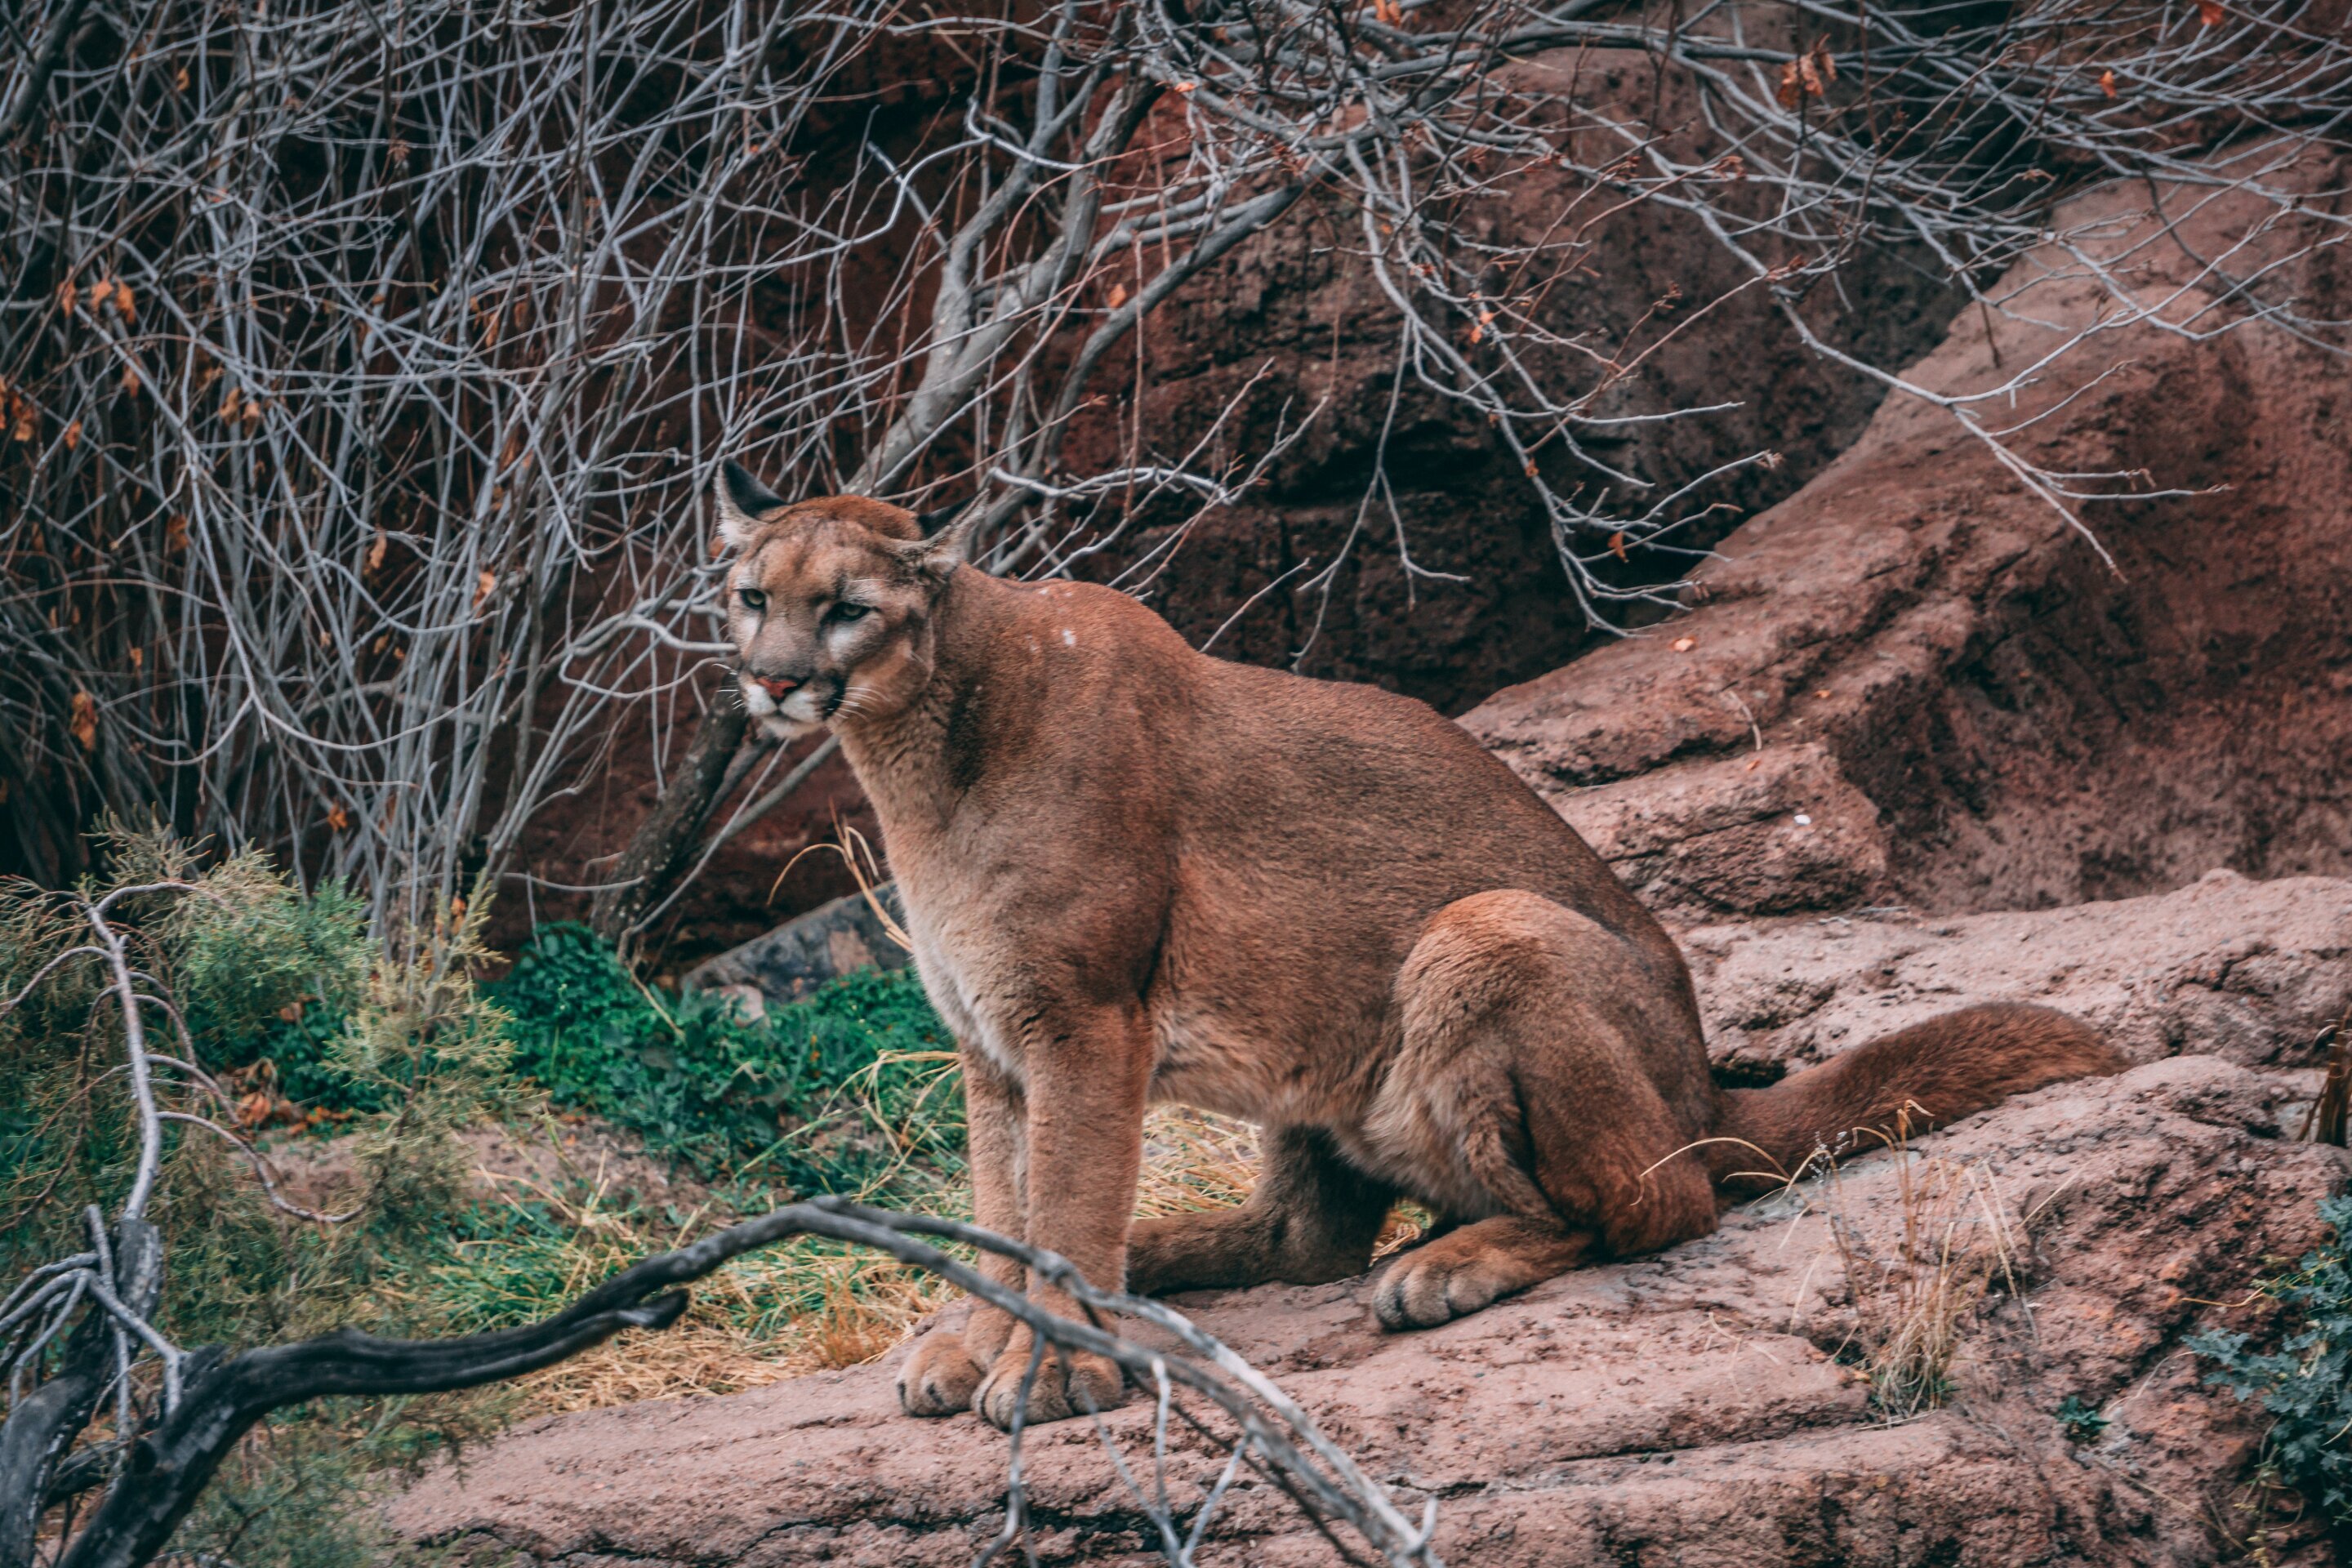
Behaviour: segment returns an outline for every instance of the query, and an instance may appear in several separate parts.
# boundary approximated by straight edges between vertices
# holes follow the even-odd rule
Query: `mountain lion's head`
[[[948,579],[962,559],[966,531],[959,526],[926,539],[917,516],[897,506],[861,497],[824,497],[789,504],[730,460],[715,486],[721,539],[733,552],[724,588],[726,621],[747,709],[765,728],[787,740],[831,720],[886,718],[904,708],[928,680],[933,663],[932,611]]]

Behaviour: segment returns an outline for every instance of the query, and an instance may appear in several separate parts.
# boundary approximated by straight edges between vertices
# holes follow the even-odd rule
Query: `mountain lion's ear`
[[[751,542],[763,515],[788,504],[733,459],[724,460],[714,489],[721,539],[730,549],[740,550]]]
[[[920,534],[926,539],[934,536],[961,514],[970,503],[961,502],[917,513],[916,519]]]
[[[966,560],[972,537],[985,514],[985,509],[975,507],[940,509],[950,521],[934,523],[940,513],[923,513],[918,518],[927,536],[910,550],[911,557],[919,572],[942,581]]]

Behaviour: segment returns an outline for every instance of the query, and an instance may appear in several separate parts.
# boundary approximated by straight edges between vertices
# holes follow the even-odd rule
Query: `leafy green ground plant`
[[[962,1112],[950,1041],[910,971],[858,973],[751,1021],[725,997],[658,992],[641,984],[602,941],[580,925],[541,927],[504,980],[487,989],[510,1018],[516,1068],[543,1088],[556,1105],[589,1111],[638,1137],[649,1151],[688,1163],[700,1176],[741,1189],[741,1196],[842,1193],[874,1198],[960,1174]]]
[[[2062,1399],[2053,1415],[2069,1440],[2078,1445],[2088,1445],[2097,1441],[2112,1423],[2110,1418],[2075,1394],[2070,1394]]]
[[[2303,1489],[2339,1528],[2352,1524],[2352,1192],[2319,1200],[2319,1215],[2333,1235],[2328,1242],[2305,1256],[2292,1273],[2261,1282],[2260,1290],[2282,1307],[2289,1328],[2275,1352],[2255,1352],[2246,1333],[2212,1331],[2193,1335],[2185,1342],[2212,1363],[2205,1381],[2231,1388],[2241,1400],[2260,1396],[2273,1422],[2266,1439],[2266,1460],[2282,1477]]]

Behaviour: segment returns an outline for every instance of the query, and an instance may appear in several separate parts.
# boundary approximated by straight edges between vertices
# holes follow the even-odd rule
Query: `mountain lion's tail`
[[[1819,1147],[1841,1157],[1937,1127],[2025,1091],[2065,1079],[2116,1072],[2130,1064],[2090,1026],[2061,1012],[2023,1004],[1990,1004],[1951,1012],[1863,1045],[1767,1088],[1720,1091],[1715,1142],[1704,1150],[1715,1184],[1729,1197],[1751,1196],[1780,1184],[1771,1171],[1794,1173]]]

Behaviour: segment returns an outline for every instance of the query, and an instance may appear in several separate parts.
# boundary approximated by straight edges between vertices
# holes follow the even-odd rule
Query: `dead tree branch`
[[[2095,537],[2085,506],[2179,493],[2161,476],[2052,472],[2008,411],[2019,395],[2066,376],[2079,333],[1964,394],[1928,389],[1822,325],[1860,256],[1894,256],[2004,320],[2034,314],[1993,281],[2024,261],[2097,290],[2108,308],[2088,338],[2142,327],[2203,339],[2254,321],[2340,353],[2347,324],[2315,318],[2294,279],[2352,231],[2342,159],[2352,142],[2352,47],[2298,0],[2021,0],[1976,11],[1780,0],[1562,0],[1052,4],[1012,21],[944,6],[601,4],[514,18],[454,0],[383,9],[295,0],[253,17],[185,1],[67,0],[0,69],[6,295],[0,307],[0,757],[13,856],[54,885],[79,874],[82,826],[107,809],[281,853],[303,879],[350,878],[395,945],[478,880],[516,878],[531,824],[632,751],[667,795],[605,887],[599,923],[633,931],[705,857],[740,717],[712,675],[716,568],[700,502],[719,458],[740,456],[793,495],[856,489],[982,508],[991,566],[1032,574],[1083,569],[1147,586],[1193,518],[1261,468],[1266,410],[1235,403],[1215,444],[1149,424],[1154,322],[1298,224],[1377,296],[1363,326],[1393,342],[1393,389],[1344,548],[1288,584],[1311,644],[1349,558],[1385,537],[1410,583],[1442,575],[1414,559],[1390,467],[1398,418],[1452,421],[1522,474],[1570,596],[1594,626],[1675,598],[1734,478],[1776,455],[1729,449],[1684,473],[1649,473],[1616,455],[1628,430],[1721,413],[1648,396],[1644,368],[1737,298],[1768,300],[1798,341],[1860,378],[1938,407],[2012,477]],[[1709,298],[1662,279],[1651,319],[1603,331],[1579,311],[1633,209],[1679,214],[1737,269]],[[2147,259],[2155,243],[2194,247],[2194,277],[2155,284]],[[2118,201],[2060,227],[2061,200],[2098,185]]]

